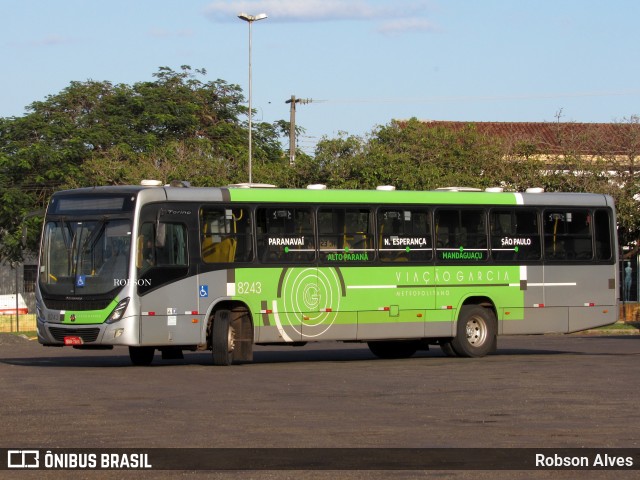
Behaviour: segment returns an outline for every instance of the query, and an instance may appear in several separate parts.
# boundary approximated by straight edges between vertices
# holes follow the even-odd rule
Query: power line
[[[335,99],[315,100],[315,102],[324,103],[426,103],[449,102],[466,101],[464,102],[479,101],[523,100],[553,99],[568,98],[599,97],[614,96],[631,96],[640,95],[640,90],[629,90],[625,91],[599,92],[589,92],[534,94],[494,95],[449,96],[415,97],[409,97],[349,98]]]

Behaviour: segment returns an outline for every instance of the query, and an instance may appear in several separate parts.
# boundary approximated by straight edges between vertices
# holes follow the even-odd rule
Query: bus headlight
[[[110,324],[117,322],[122,318],[125,312],[129,302],[129,296],[119,302],[110,315],[106,318],[105,323]]]

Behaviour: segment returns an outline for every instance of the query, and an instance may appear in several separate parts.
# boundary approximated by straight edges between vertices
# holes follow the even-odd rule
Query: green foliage
[[[404,123],[392,122],[373,131],[369,139],[343,134],[335,139],[324,139],[318,143],[315,158],[297,165],[298,173],[309,183],[325,183],[333,188],[373,188],[378,185],[389,184],[404,190],[425,190],[448,186],[484,187],[496,185],[496,175],[505,168],[500,147],[494,139],[482,137],[471,125],[460,131],[455,131],[442,127],[429,127],[414,118]]]
[[[163,66],[154,75],[154,80],[130,85],[96,81],[74,82],[60,92],[30,105],[26,116],[0,119],[0,195],[3,201],[0,211],[0,258],[19,259],[21,255],[20,236],[22,217],[30,211],[44,206],[55,190],[83,186],[117,184],[137,184],[142,178],[153,178],[168,182],[174,179],[188,180],[194,185],[217,185],[247,181],[248,137],[246,123],[240,119],[248,113],[240,87],[221,80],[203,82],[206,72],[185,65],[177,72]],[[254,124],[253,151],[254,162],[265,166],[281,162],[283,153],[278,141],[281,125]],[[27,242],[31,250],[37,249],[37,236],[34,231]]]

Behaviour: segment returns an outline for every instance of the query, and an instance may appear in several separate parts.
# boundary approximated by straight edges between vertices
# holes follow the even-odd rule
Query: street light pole
[[[248,63],[249,71],[249,85],[248,92],[249,114],[248,121],[249,135],[249,151],[248,155],[249,163],[249,184],[252,185],[252,66],[251,62],[252,38],[252,23],[259,20],[265,19],[268,17],[264,12],[257,15],[249,15],[245,13],[240,13],[237,17],[249,23],[249,59]]]

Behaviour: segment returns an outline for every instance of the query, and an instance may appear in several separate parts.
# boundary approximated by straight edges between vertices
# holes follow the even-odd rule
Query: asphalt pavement
[[[209,352],[186,353],[183,360],[161,360],[159,353],[150,367],[131,367],[127,350],[89,351],[46,347],[14,335],[0,334],[0,449],[135,449],[235,448],[330,449],[363,448],[389,449],[398,448],[512,449],[517,448],[544,449],[587,448],[611,451],[640,448],[640,389],[637,378],[640,365],[640,335],[568,335],[500,337],[497,354],[478,359],[448,358],[436,347],[405,360],[378,360],[362,344],[320,343],[300,347],[256,347],[254,363],[228,367],[213,367]],[[504,472],[439,470],[366,471],[316,471],[311,464],[306,470],[213,472],[205,470],[136,472],[124,471],[0,471],[0,477],[47,478],[140,478],[296,478],[503,478],[577,478],[634,478],[638,470],[595,471],[553,470]]]

